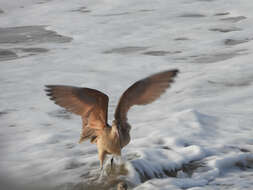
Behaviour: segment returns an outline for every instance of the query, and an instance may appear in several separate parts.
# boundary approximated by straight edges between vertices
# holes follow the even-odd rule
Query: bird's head
[[[117,120],[113,120],[112,123],[112,127],[115,126],[113,127],[117,127],[118,123]]]

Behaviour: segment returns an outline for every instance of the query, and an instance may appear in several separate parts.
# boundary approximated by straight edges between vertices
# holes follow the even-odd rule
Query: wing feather
[[[93,138],[97,135],[97,131],[108,125],[107,124],[107,119],[108,105],[109,99],[107,95],[97,90],[88,88],[81,88],[72,86],[60,85],[47,85],[45,90],[50,98],[52,100],[58,105],[64,108],[69,111],[81,116],[83,121],[83,129],[81,139],[82,137],[89,138]]]
[[[170,70],[162,72],[155,74],[143,79],[136,82],[127,89],[122,95],[117,106],[114,117],[115,117],[116,121],[118,121],[122,123],[126,123],[127,119],[127,113],[130,108],[134,105],[143,105],[148,104],[154,101],[160,97],[172,83],[173,83],[174,79],[179,71],[176,69],[172,70]]]

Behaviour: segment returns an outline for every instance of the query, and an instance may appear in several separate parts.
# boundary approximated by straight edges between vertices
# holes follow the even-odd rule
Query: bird
[[[117,190],[127,190],[128,188],[128,187],[127,183],[123,182],[119,182],[121,183],[118,183],[117,188]]]
[[[121,96],[115,110],[114,119],[111,126],[107,123],[108,119],[108,107],[109,97],[105,94],[95,89],[90,88],[61,85],[45,85],[45,90],[50,99],[54,101],[54,103],[64,108],[68,111],[81,116],[82,120],[82,128],[79,143],[89,139],[91,143],[96,144],[98,152],[98,156],[100,164],[100,169],[103,170],[103,166],[106,155],[112,154],[111,167],[113,163],[113,156],[121,156],[121,151],[130,141],[130,132],[131,126],[128,121],[127,114],[130,108],[135,105],[145,105],[151,103],[160,97],[173,82],[179,71],[178,69],[167,70],[159,72],[137,81],[128,88]]]

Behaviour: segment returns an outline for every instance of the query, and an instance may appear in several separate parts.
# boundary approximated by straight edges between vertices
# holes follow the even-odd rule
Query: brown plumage
[[[57,104],[72,112],[81,116],[83,123],[80,143],[85,140],[90,139],[92,143],[96,143],[98,151],[101,169],[103,164],[106,154],[121,155],[121,149],[130,142],[130,134],[129,134],[131,127],[127,120],[127,113],[130,108],[135,105],[143,105],[148,104],[159,98],[161,94],[163,94],[173,81],[174,77],[180,72],[176,69],[174,70],[170,70],[158,73],[138,81],[129,87],[122,95],[117,106],[114,116],[115,119],[110,127],[107,122],[107,113],[109,100],[108,96],[98,90],[87,88],[80,88],[71,86],[59,85],[47,85],[46,87],[47,95]]]

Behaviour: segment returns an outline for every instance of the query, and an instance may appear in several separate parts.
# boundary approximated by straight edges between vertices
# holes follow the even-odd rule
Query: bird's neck
[[[116,125],[112,125],[111,131],[111,135],[115,137],[118,137],[119,139],[119,133]]]

